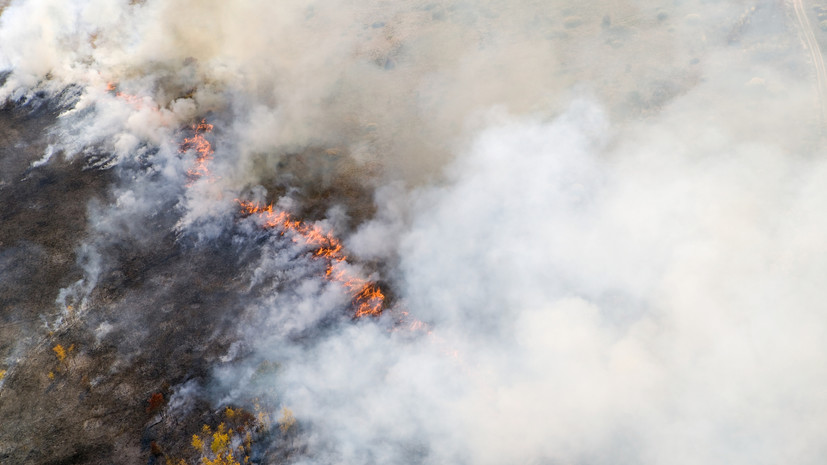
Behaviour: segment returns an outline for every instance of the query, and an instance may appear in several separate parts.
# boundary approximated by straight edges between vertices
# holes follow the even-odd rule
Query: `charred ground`
[[[191,436],[205,425],[215,426],[224,421],[209,399],[215,398],[209,387],[210,369],[239,337],[235,326],[244,318],[243,304],[265,290],[249,287],[243,271],[258,257],[255,241],[233,241],[235,230],[209,240],[199,240],[174,232],[181,213],[173,200],[147,217],[132,219],[141,226],[139,235],[110,235],[89,228],[89,209],[110,204],[112,188],[120,182],[117,170],[89,169],[81,159],[70,160],[58,153],[45,165],[33,167],[47,149],[49,132],[56,122],[62,106],[46,101],[20,101],[0,108],[0,201],[2,218],[0,233],[0,356],[13,362],[0,368],[5,371],[0,392],[0,463],[65,464],[105,464],[117,457],[120,463],[172,463],[170,458],[196,460],[199,454],[191,445]],[[95,284],[83,301],[68,299],[66,310],[56,301],[61,291],[85,278],[81,248],[92,243],[103,257]],[[187,382],[198,388],[183,407],[170,408],[169,402],[175,391]],[[264,457],[267,447],[258,447],[256,458]],[[281,440],[276,436],[261,441],[272,444]],[[279,448],[278,455],[284,457],[291,448]]]

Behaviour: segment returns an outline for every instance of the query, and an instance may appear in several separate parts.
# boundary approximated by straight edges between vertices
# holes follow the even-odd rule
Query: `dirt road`
[[[791,0],[799,29],[809,51],[816,74],[820,114],[820,121],[823,135],[827,130],[827,70],[824,63],[823,55],[806,12],[804,0]]]

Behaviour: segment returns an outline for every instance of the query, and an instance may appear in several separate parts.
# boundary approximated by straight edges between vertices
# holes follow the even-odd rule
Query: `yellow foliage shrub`
[[[199,436],[195,434],[194,434],[192,438],[192,446],[196,449],[200,451],[203,449],[203,442]]]
[[[296,420],[291,410],[284,406],[282,410],[282,415],[278,422],[279,423],[279,427],[282,433],[286,433],[296,424]]]
[[[212,442],[210,447],[212,452],[215,454],[224,451],[228,448],[229,440],[229,435],[226,433],[218,432],[214,433]]]
[[[214,429],[205,423],[201,429],[200,434],[193,434],[191,442],[193,448],[201,455],[198,465],[240,465],[249,463],[252,451],[253,433],[257,431],[262,431],[263,425],[257,421],[256,416],[242,408],[235,408],[227,407],[223,412],[226,423],[222,422]],[[233,447],[234,442],[237,447]]]
[[[55,354],[59,361],[63,361],[66,357],[66,351],[62,345],[58,344],[59,345],[54,346],[52,350],[56,353]]]

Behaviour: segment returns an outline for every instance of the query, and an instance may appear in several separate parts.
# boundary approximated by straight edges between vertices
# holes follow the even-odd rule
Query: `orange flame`
[[[201,178],[209,175],[209,163],[213,158],[214,151],[210,143],[203,134],[213,131],[213,125],[208,123],[203,119],[199,124],[191,126],[195,132],[192,137],[185,138],[179,149],[179,153],[184,153],[194,149],[196,156],[196,160],[194,166],[186,172],[193,180]]]
[[[262,206],[254,203],[237,199],[243,215],[260,217],[263,228],[278,228],[285,232],[292,232],[312,248],[314,257],[326,260],[327,264],[325,275],[327,279],[340,283],[350,292],[355,310],[354,317],[359,318],[365,316],[377,316],[383,313],[385,302],[385,296],[377,284],[356,276],[350,269],[343,265],[347,260],[341,242],[331,233],[323,231],[318,225],[306,223],[300,220],[293,220],[287,212],[274,210],[273,205]]]
[[[358,276],[346,265],[347,259],[341,242],[331,233],[325,232],[317,225],[292,219],[288,212],[275,210],[272,204],[264,206],[251,202],[237,199],[242,215],[258,217],[265,229],[278,228],[282,234],[289,232],[295,234],[294,241],[303,240],[307,245],[312,247],[314,257],[326,260],[327,264],[325,275],[328,280],[340,283],[350,292],[354,309],[354,318],[382,315],[385,309],[385,295],[377,284]],[[394,331],[402,330],[425,333],[443,353],[458,362],[462,362],[461,354],[453,345],[433,332],[429,324],[415,318],[406,310],[402,309],[393,313],[396,323]]]
[[[134,106],[139,107],[143,104],[143,98],[139,96],[125,93],[121,92],[117,92],[115,96],[119,98]]]
[[[145,103],[144,97],[132,94],[125,93],[118,90],[118,84],[114,82],[108,82],[106,86],[107,92],[114,92],[115,96],[120,99],[130,104],[138,109],[143,107]]]

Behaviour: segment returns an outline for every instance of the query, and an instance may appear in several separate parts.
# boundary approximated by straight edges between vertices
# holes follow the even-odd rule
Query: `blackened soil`
[[[82,170],[80,164],[68,162],[56,155],[51,163],[32,169],[32,163],[42,158],[47,148],[46,130],[55,123],[57,110],[41,104],[37,107],[7,105],[0,109],[0,278],[0,369],[5,369],[9,361],[27,340],[43,332],[42,315],[53,314],[56,309],[54,302],[60,289],[79,279],[82,275],[75,263],[75,250],[86,229],[86,203],[92,198],[103,196],[111,176],[106,172]]]
[[[187,381],[204,386],[210,369],[234,340],[239,301],[246,288],[237,282],[237,253],[226,238],[193,245],[172,234],[177,219],[173,211],[135,220],[149,225],[139,239],[98,237],[89,228],[89,202],[108,205],[110,187],[117,182],[115,171],[84,170],[82,160],[67,161],[58,153],[42,166],[31,167],[47,150],[48,130],[57,120],[57,110],[45,105],[16,104],[0,108],[0,369],[5,371],[0,382],[0,464],[117,464],[170,463],[173,456],[195,462],[189,439],[215,416],[208,401],[193,395],[188,410],[169,410],[169,401],[178,386]],[[80,244],[92,242],[107,256],[96,285],[83,306],[68,312],[55,302],[59,292],[85,276],[77,261]],[[51,331],[44,323],[55,323],[60,316],[64,322]]]

